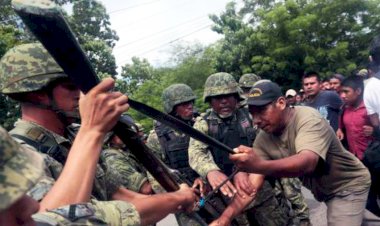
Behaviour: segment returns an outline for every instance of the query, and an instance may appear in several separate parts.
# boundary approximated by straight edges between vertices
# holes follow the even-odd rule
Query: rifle
[[[54,3],[49,0],[13,0],[12,5],[16,12],[31,31],[44,46],[74,83],[80,88],[82,92],[86,93],[100,81],[95,72],[89,60],[81,48],[73,33],[64,18],[59,8]],[[131,127],[129,122],[121,118],[113,129],[113,130],[126,145],[131,152],[162,186],[166,191],[170,192],[178,190],[179,186],[175,179],[174,175],[166,168],[152,152],[141,140],[137,133]],[[204,142],[233,153],[232,149],[210,137],[194,129],[177,119],[136,101],[129,99],[130,106],[145,113],[161,122],[173,127]],[[220,217],[214,214],[213,211],[207,211],[215,218]],[[213,209],[211,205],[206,204],[205,209]],[[199,216],[195,216],[202,225],[206,224],[199,219]]]

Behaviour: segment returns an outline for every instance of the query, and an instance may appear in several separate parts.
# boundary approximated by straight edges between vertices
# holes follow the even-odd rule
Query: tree
[[[122,67],[121,76],[124,83],[123,85],[124,89],[123,92],[125,92],[131,95],[132,94],[142,85],[145,81],[155,79],[153,72],[154,70],[152,66],[150,64],[147,59],[141,59],[137,57],[132,57],[132,64],[126,64]]]
[[[297,86],[304,71],[313,70],[320,72],[323,77],[336,72],[348,75],[359,66],[364,66],[368,58],[367,46],[372,37],[380,31],[380,0],[365,1],[357,0],[317,0],[313,1],[301,0],[289,0],[285,1],[265,0],[260,1],[244,0],[244,7],[238,12],[234,4],[228,4],[225,12],[218,16],[211,17],[215,24],[213,28],[216,32],[224,34],[224,38],[219,45],[219,51],[217,63],[217,69],[231,72],[238,76],[250,71],[258,74],[265,78],[271,79],[283,85]]]
[[[111,25],[109,16],[106,11],[105,7],[99,2],[95,0],[82,0],[80,1],[73,1],[73,14],[68,19],[70,25],[77,37],[79,42],[89,57],[90,61],[94,66],[95,70],[98,74],[107,74],[114,77],[117,73],[115,59],[112,53],[112,49],[115,45],[115,42],[119,39],[115,31],[111,29]]]

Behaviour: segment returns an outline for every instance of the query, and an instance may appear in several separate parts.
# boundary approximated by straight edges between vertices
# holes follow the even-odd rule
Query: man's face
[[[287,103],[290,105],[294,105],[296,102],[296,96],[294,96],[288,95],[286,98]]]
[[[339,92],[340,87],[341,83],[339,79],[335,78],[331,78],[330,81],[330,83],[331,89],[336,90],[334,91]]]
[[[39,203],[33,199],[25,195],[9,207],[6,209],[0,212],[0,225],[14,226],[25,225],[35,225],[34,221],[31,216],[38,211],[39,207]]]
[[[328,81],[324,81],[322,84],[322,85],[321,89],[324,90],[330,90],[331,88],[330,83]]]
[[[193,107],[194,101],[187,101],[189,102],[185,102],[177,105],[175,107],[176,116],[177,115],[183,119],[188,120],[189,120],[193,118]]]
[[[220,117],[225,118],[231,116],[236,109],[237,107],[237,99],[235,95],[233,94],[225,94],[227,95],[222,95],[211,97],[211,101],[210,102],[211,106],[213,109]]]
[[[285,98],[281,97],[278,100],[264,106],[254,106],[250,105],[249,107],[249,111],[251,114],[253,119],[253,123],[259,127],[261,129],[267,133],[277,133],[282,132],[279,130],[282,130],[284,124],[282,114],[286,106],[286,102]]]
[[[308,77],[303,79],[303,86],[306,96],[315,96],[319,93],[320,89],[320,85],[319,81],[318,81],[316,76],[311,76],[313,77]]]
[[[249,92],[251,89],[251,87],[241,87],[241,88],[243,91],[243,95],[248,98]]]
[[[360,97],[361,91],[360,89],[356,90],[353,89],[353,88],[346,86],[342,86],[340,90],[340,96],[344,103],[349,105],[353,105],[357,102]]]
[[[60,82],[54,86],[52,91],[54,99],[56,103],[58,108],[65,112],[78,112],[79,100],[80,95],[80,91],[71,81],[67,80],[62,80],[64,81]]]

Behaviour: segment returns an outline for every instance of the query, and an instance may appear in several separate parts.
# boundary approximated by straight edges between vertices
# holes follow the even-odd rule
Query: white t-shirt
[[[377,113],[379,116],[379,120],[380,118],[380,79],[373,77],[369,79],[368,78],[368,82],[364,90],[364,103],[366,107],[367,111],[367,114],[370,115]]]

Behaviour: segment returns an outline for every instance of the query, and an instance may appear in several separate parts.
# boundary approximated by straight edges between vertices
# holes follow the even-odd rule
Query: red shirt
[[[349,148],[349,151],[359,158],[361,160],[363,159],[363,155],[370,141],[373,139],[372,136],[365,136],[363,132],[363,125],[371,125],[367,113],[363,100],[358,107],[346,106],[343,112],[343,125],[340,127],[345,129],[345,133]]]

